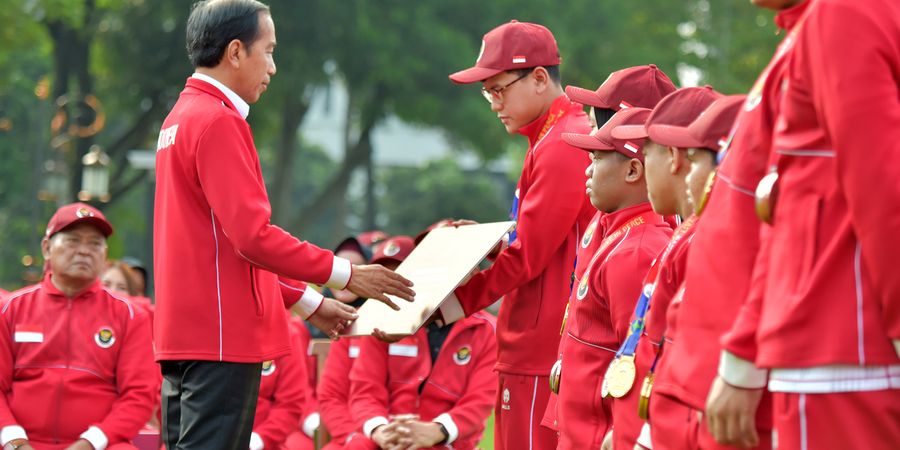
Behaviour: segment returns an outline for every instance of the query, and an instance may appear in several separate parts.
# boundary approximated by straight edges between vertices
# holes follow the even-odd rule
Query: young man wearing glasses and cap
[[[585,153],[576,151],[559,137],[563,131],[589,132],[590,124],[580,105],[569,100],[564,94],[559,78],[560,57],[553,34],[542,25],[513,21],[487,32],[474,67],[450,75],[451,80],[458,84],[481,83],[482,92],[508,133],[526,135],[529,144],[512,211],[518,227],[510,237],[510,246],[499,254],[491,268],[475,275],[447,301],[442,313],[447,322],[472,314],[505,297],[500,309],[497,329],[499,386],[496,404],[495,446],[499,449],[556,449],[556,433],[540,425],[549,395],[548,374],[555,360],[560,336],[559,331],[571,285],[571,276],[579,240],[594,212],[583,192],[583,171],[590,161]]]

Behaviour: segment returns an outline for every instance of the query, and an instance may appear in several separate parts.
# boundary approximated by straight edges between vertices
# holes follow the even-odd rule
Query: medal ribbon
[[[645,327],[645,317],[650,305],[650,300],[655,289],[661,264],[668,259],[673,249],[682,238],[697,222],[697,215],[692,215],[679,226],[662,253],[653,263],[644,280],[643,288],[635,308],[635,318],[630,325],[627,337],[616,353],[616,359],[624,356],[633,357],[635,352]]]
[[[533,152],[553,126],[567,113],[567,108],[558,106],[550,111],[547,119],[536,139],[534,146],[529,150]],[[520,204],[519,191],[517,186],[509,214],[510,220],[517,222]],[[509,244],[511,245],[517,239],[517,233],[515,227],[509,234]]]

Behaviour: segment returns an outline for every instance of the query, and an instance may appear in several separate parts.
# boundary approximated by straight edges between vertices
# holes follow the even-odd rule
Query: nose
[[[503,108],[503,103],[498,100],[497,99],[492,97],[491,100],[491,110],[494,112],[498,112],[502,110]]]
[[[273,59],[269,68],[268,73],[270,77],[274,75],[276,72],[276,64],[274,63],[274,59]]]
[[[593,165],[591,162],[586,168],[584,174],[589,178],[591,178],[593,173]]]

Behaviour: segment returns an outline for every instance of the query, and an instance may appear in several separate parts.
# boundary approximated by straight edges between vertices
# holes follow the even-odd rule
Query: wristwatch
[[[3,450],[16,450],[28,444],[28,439],[18,438],[12,440],[8,442],[3,446]]]
[[[442,432],[443,438],[438,444],[446,444],[450,436],[448,431],[442,423],[438,422],[436,423],[440,426],[439,427],[441,434]]]

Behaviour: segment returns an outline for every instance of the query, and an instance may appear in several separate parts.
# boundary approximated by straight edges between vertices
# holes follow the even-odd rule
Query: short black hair
[[[559,65],[555,65],[551,66],[539,66],[528,68],[510,70],[509,72],[515,74],[520,77],[523,77],[531,72],[538,67],[543,67],[547,71],[550,78],[554,83],[559,84],[561,83],[561,77]]]
[[[605,124],[615,115],[617,111],[609,108],[604,108],[592,107],[596,121],[597,127],[598,128],[602,127]]]
[[[194,67],[214,67],[219,64],[228,44],[235,39],[240,40],[249,51],[251,44],[257,39],[259,32],[259,13],[270,11],[268,6],[256,0],[201,0],[193,4],[186,28],[186,46],[189,59]]]

